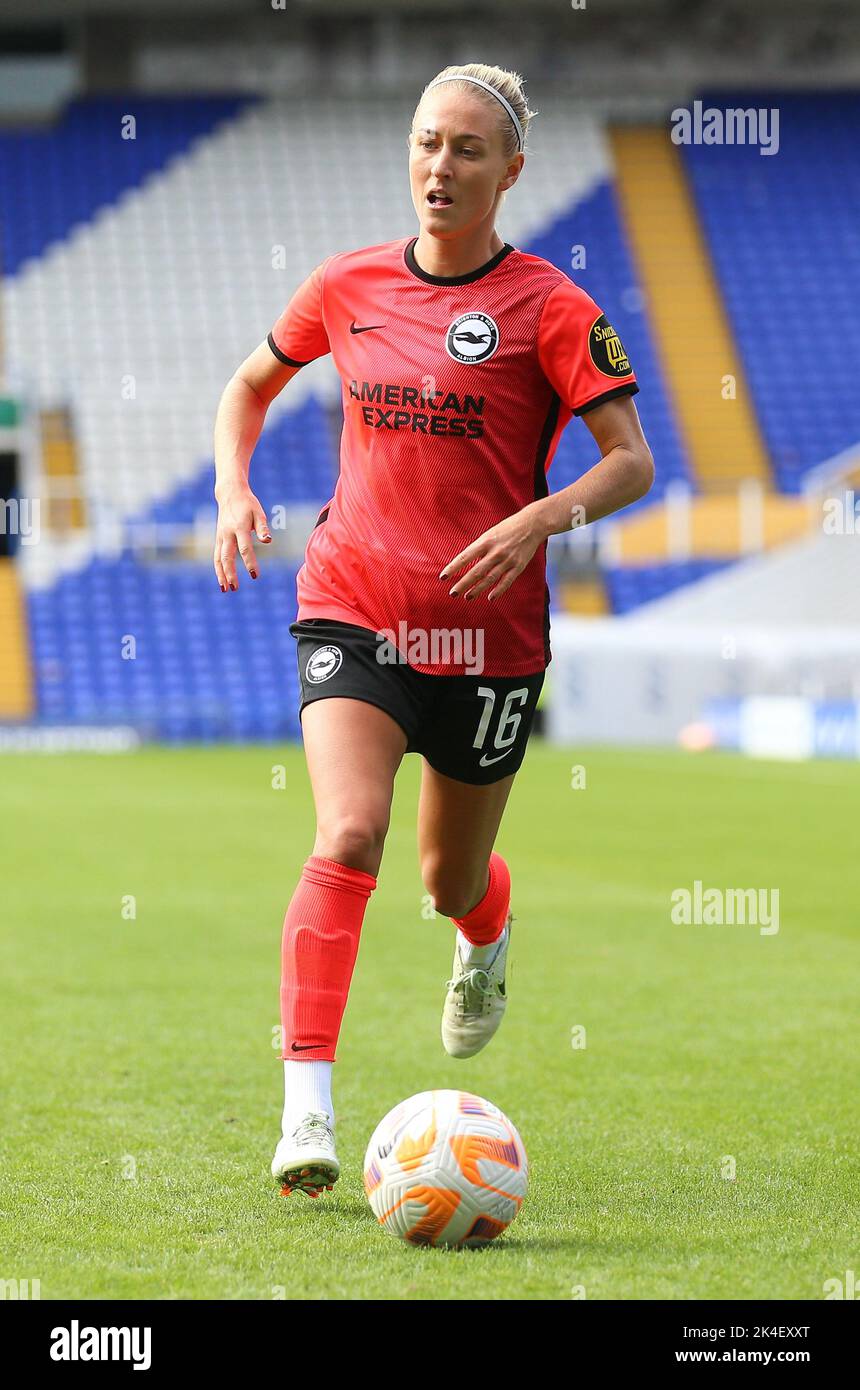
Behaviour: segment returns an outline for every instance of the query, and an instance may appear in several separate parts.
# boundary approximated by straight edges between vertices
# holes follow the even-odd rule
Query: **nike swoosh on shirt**
[[[500,755],[492,758],[488,758],[487,755],[483,755],[479,761],[479,766],[487,766],[507,756],[514,748],[510,748]]]
[[[357,334],[386,326],[385,324],[381,324],[361,326],[356,326],[355,320],[353,320],[350,326],[350,334]]]

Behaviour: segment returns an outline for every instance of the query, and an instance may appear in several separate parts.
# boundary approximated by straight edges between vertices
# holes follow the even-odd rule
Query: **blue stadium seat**
[[[545,258],[569,274],[601,306],[620,334],[642,384],[635,400],[657,466],[653,489],[635,507],[648,506],[661,498],[669,481],[681,479],[690,482],[691,476],[675,422],[645,313],[637,306],[642,304],[641,289],[619,217],[613,188],[603,183],[570,213],[558,219],[546,233],[521,249]],[[564,432],[548,476],[552,492],[566,487],[598,460],[597,448],[583,421],[574,419]],[[588,266],[581,270],[570,270],[571,246],[585,246]]]
[[[133,93],[126,96],[86,97],[71,102],[53,127],[0,133],[0,207],[14,208],[14,215],[0,218],[0,261],[5,275],[14,274],[27,260],[43,253],[48,246],[68,236],[74,226],[90,220],[98,209],[116,201],[120,195],[166,165],[170,159],[187,150],[195,140],[248,105],[252,98],[152,98]],[[122,121],[129,114],[136,119],[135,139],[122,138]]]
[[[126,551],[117,561],[95,560],[82,572],[62,578],[53,590],[29,592],[28,601],[39,717],[52,722],[128,722],[146,728],[152,735],[172,743],[229,736],[243,739],[300,738],[295,645],[287,630],[295,614],[295,570],[279,565],[268,566],[263,582],[252,591],[247,584],[227,601],[206,571],[191,563],[161,570],[142,564]],[[136,637],[135,659],[122,660],[120,640],[126,635]]]
[[[733,562],[713,559],[698,559],[689,561],[642,566],[611,567],[604,573],[612,612],[620,615],[660,598],[676,589],[704,578],[725,568]]]
[[[806,470],[860,441],[860,395],[856,381],[860,347],[860,151],[855,134],[860,127],[860,94],[848,93],[721,92],[703,94],[704,107],[779,108],[779,154],[763,155],[752,145],[688,145],[682,149],[707,239],[780,489],[793,493],[800,492]]]

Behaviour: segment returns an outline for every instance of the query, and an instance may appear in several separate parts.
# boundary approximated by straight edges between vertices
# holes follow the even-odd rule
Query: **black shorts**
[[[480,786],[496,782],[516,771],[522,764],[545,671],[525,676],[502,677],[466,674],[447,676],[418,672],[404,661],[379,661],[381,643],[373,629],[322,618],[294,622],[288,631],[297,639],[298,672],[302,695],[299,716],[309,702],[330,696],[359,699],[383,709],[400,725],[409,741],[405,752],[420,752],[437,772],[460,781]]]

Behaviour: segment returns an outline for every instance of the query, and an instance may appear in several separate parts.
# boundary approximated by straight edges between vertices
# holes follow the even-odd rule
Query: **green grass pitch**
[[[696,1299],[822,1299],[824,1282],[858,1267],[857,1002],[860,865],[852,847],[860,772],[851,764],[752,762],[726,755],[556,749],[533,739],[497,841],[512,867],[515,921],[508,1016],[490,1048],[464,1063],[445,1056],[437,1033],[454,932],[448,919],[424,920],[414,835],[420,759],[402,763],[379,885],[370,903],[335,1071],[342,1181],[321,1199],[280,1198],[268,1174],[281,1108],[281,1070],[271,1039],[278,1022],[279,941],[283,913],[313,840],[312,800],[301,748],[147,749],[130,756],[6,757],[1,768],[6,818],[0,963],[3,1023],[0,1230],[0,1278],[40,1279],[42,1298]],[[531,1188],[519,1218],[495,1247],[461,1252],[409,1248],[378,1229],[360,1187],[363,1150],[376,1121],[400,1098],[429,1087],[462,1087],[489,1096],[517,1123],[531,1158]],[[779,888],[780,931],[763,936],[754,925],[673,925],[669,894],[699,879],[707,886]],[[285,763],[286,788],[272,789],[272,766]],[[586,787],[572,789],[572,765],[585,766]],[[575,1027],[585,1027],[585,1048],[571,1045]]]

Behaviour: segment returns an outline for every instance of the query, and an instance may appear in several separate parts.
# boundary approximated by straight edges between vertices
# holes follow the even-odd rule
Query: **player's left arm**
[[[620,396],[581,413],[602,453],[599,462],[567,488],[531,503],[490,529],[447,564],[439,577],[446,579],[468,566],[466,571],[453,585],[449,593],[471,599],[490,589],[487,597],[489,601],[506,591],[531,560],[537,548],[553,534],[564,532],[618,511],[648,493],[654,479],[654,464],[631,396]]]
[[[597,443],[601,456],[597,464],[567,488],[530,504],[525,510],[535,514],[541,539],[578,527],[611,514],[639,499],[649,491],[654,479],[654,461],[642,429],[635,403],[629,395],[615,398],[580,415]]]
[[[565,276],[560,278],[543,302],[536,335],[536,356],[544,376],[573,414],[584,418],[601,451],[598,463],[568,488],[530,503],[486,532],[446,565],[439,578],[462,573],[450,592],[472,598],[488,590],[488,601],[505,592],[529,563],[538,548],[548,537],[609,515],[645,495],[653,482],[654,464],[631,397],[639,391],[631,362],[615,329],[592,298]]]

